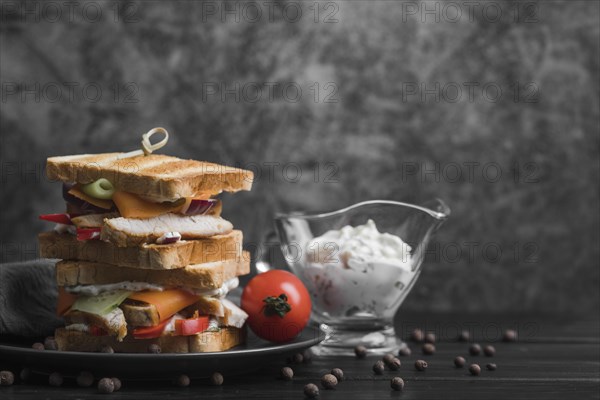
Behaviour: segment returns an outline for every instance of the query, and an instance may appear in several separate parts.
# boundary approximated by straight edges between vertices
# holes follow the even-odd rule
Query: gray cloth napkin
[[[0,264],[0,335],[28,336],[28,337],[53,335],[54,329],[63,323],[62,319],[56,315],[57,288],[55,276],[55,260],[41,259],[23,262]]]

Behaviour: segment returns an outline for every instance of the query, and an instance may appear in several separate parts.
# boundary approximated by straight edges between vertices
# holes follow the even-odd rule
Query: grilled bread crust
[[[116,283],[126,281],[141,282],[176,287],[184,287],[196,289],[216,289],[221,287],[226,281],[250,272],[250,254],[244,250],[240,257],[226,260],[190,265],[178,269],[166,270],[145,269],[125,267],[95,262],[70,260],[57,262],[56,267],[57,286],[89,285],[98,284],[96,285]]]
[[[78,241],[75,236],[65,233],[45,232],[38,235],[40,246],[40,257],[45,258],[88,261],[115,265],[132,268],[164,270],[183,268],[191,264],[198,264],[240,258],[242,254],[242,244],[243,236],[241,231],[235,230],[228,234],[213,236],[209,238],[192,240],[185,240],[169,244],[144,244],[140,246],[119,247],[109,242],[98,240]]]
[[[246,339],[246,328],[224,327],[217,332],[206,332],[189,336],[165,336],[154,339],[135,339],[128,336],[120,343],[114,336],[93,336],[83,332],[58,328],[55,332],[55,338],[59,351],[69,351],[92,352],[100,351],[103,346],[111,346],[115,352],[134,353],[148,353],[148,347],[152,344],[159,344],[162,353],[195,353],[223,351],[244,343]]]
[[[252,171],[201,161],[180,159],[176,157],[157,154],[120,159],[116,157],[125,153],[105,153],[101,154],[88,154],[54,157],[48,158],[46,166],[47,177],[51,180],[56,180],[66,182],[89,183],[101,178],[107,179],[119,190],[137,194],[159,201],[171,201],[184,197],[192,197],[200,193],[218,193],[222,191],[235,192],[242,190],[250,190],[253,182],[253,175]]]

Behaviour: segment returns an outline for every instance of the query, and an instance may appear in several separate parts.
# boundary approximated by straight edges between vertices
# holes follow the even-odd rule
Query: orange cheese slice
[[[186,291],[178,289],[169,289],[171,290],[157,291],[146,291],[134,293],[128,297],[130,299],[143,302],[154,305],[156,308],[161,321],[172,316],[173,315],[184,308],[198,301],[199,297],[198,296]]]
[[[180,210],[185,203],[181,201],[161,203],[155,203],[147,201],[134,194],[120,191],[116,191],[113,195],[113,200],[121,215],[126,218],[149,218],[172,212],[176,212]]]

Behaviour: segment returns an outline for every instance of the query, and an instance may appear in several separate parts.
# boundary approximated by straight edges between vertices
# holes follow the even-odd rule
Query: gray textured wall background
[[[35,234],[49,227],[37,219],[37,214],[63,210],[59,185],[44,180],[43,167],[46,156],[136,149],[140,134],[155,126],[166,126],[173,135],[166,151],[174,155],[249,167],[260,173],[252,192],[225,197],[224,215],[245,232],[246,242],[258,242],[269,228],[275,211],[336,209],[361,200],[379,198],[421,202],[437,196],[448,202],[454,214],[439,233],[420,281],[405,303],[404,309],[509,310],[589,312],[599,308],[599,39],[598,1],[483,2],[475,10],[458,1],[454,10],[444,2],[339,1],[318,3],[318,14],[313,2],[236,3],[179,1],[167,2],[81,2],[71,10],[50,8],[63,3],[3,1],[0,45],[2,94],[0,117],[2,174],[1,221],[2,261],[35,258]],[[299,181],[293,179],[298,168],[303,172]]]

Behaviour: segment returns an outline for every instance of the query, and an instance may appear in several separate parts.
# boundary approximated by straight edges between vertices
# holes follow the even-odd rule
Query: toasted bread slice
[[[56,277],[58,286],[89,285],[98,285],[116,283],[128,281],[152,283],[165,286],[182,287],[197,289],[216,289],[221,287],[225,282],[238,276],[250,273],[250,257],[248,252],[243,252],[241,258],[199,264],[189,265],[183,268],[171,270],[157,270],[122,267],[109,264],[85,261],[59,261],[56,265]]]
[[[134,353],[147,353],[150,344],[159,344],[162,353],[187,353],[220,352],[244,343],[246,339],[246,328],[224,327],[215,332],[204,332],[196,335],[186,336],[165,336],[154,339],[135,339],[129,336],[120,342],[111,336],[93,336],[83,332],[61,328],[55,330],[55,337],[59,351],[69,351],[92,352],[99,351],[106,345],[111,346],[115,352]]]
[[[203,239],[191,240],[185,240],[174,243],[161,245],[155,244],[145,244],[140,246],[126,247],[119,247],[111,243],[99,240],[78,241],[75,236],[66,233],[46,232],[39,234],[40,254],[41,258],[52,258],[66,260],[79,260],[110,264],[132,268],[151,269],[173,269],[182,268],[191,264],[196,264],[240,258],[242,254],[242,244],[243,236],[241,231],[235,230],[226,235],[218,235]]]
[[[176,157],[156,154],[121,159],[117,157],[125,153],[105,153],[64,156],[47,158],[46,172],[49,179],[66,182],[89,183],[101,178],[107,179],[119,190],[137,194],[159,201],[172,201],[184,197],[192,197],[200,193],[218,193],[222,191],[234,192],[251,189],[253,178],[252,171],[235,168],[207,162],[180,159]]]

